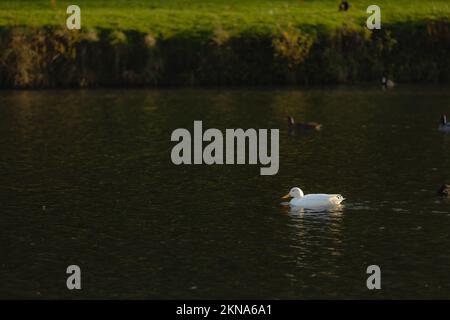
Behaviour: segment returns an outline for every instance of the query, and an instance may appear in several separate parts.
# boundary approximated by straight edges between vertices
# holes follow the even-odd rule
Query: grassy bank
[[[123,1],[83,0],[75,1],[82,9],[82,31],[67,31],[65,27],[67,1],[50,0],[0,1],[0,87],[81,87],[104,86],[301,84],[344,83],[378,80],[382,74],[389,74],[397,80],[406,82],[425,81],[442,82],[450,80],[450,4],[445,1],[376,1],[382,10],[382,30],[372,32],[365,29],[366,9],[371,1],[350,1],[351,7],[348,12],[338,12],[338,1],[331,0],[303,1],[261,1],[251,0],[236,1],[139,0]]]

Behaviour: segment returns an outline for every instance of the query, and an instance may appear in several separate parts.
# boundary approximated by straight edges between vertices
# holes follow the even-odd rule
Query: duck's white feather
[[[309,194],[299,198],[294,198],[290,200],[290,205],[295,206],[300,206],[306,208],[311,208],[324,206],[335,205],[339,205],[344,199],[342,195],[338,194]]]

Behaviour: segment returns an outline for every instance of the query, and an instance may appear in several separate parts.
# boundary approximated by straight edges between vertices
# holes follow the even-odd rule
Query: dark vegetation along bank
[[[42,88],[65,87],[192,85],[233,85],[336,84],[378,81],[384,75],[392,77],[399,82],[448,82],[450,78],[450,23],[446,20],[432,20],[420,22],[386,25],[380,30],[357,29],[343,26],[334,29],[291,25],[275,32],[263,34],[242,33],[231,36],[225,29],[217,28],[211,32],[200,35],[178,34],[168,38],[153,36],[147,32],[106,29],[71,31],[57,27],[1,27],[0,32],[0,88]]]

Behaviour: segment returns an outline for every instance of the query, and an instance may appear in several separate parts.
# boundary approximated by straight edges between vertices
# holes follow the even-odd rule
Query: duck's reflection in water
[[[342,231],[342,225],[345,209],[345,205],[333,205],[335,206],[317,207],[313,209],[287,206],[283,207],[284,212],[290,218],[286,225],[292,230],[290,237],[290,246],[292,255],[290,260],[295,262],[295,274],[289,275],[292,279],[306,288],[314,285],[315,281],[322,281],[326,279],[329,281],[339,281],[339,271],[336,266],[340,266],[340,259],[343,259],[344,247],[344,243]]]
[[[299,217],[306,216],[304,215],[310,216],[314,216],[323,217],[327,218],[327,215],[331,215],[334,216],[334,215],[343,213],[344,205],[338,204],[340,205],[334,205],[320,206],[312,208],[306,208],[298,206],[288,206],[286,207],[287,211],[290,216]]]

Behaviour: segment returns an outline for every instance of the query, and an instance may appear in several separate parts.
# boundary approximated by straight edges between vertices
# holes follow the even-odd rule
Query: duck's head
[[[447,123],[446,115],[444,114],[442,114],[441,117],[441,123],[442,125],[446,125]]]
[[[283,199],[292,198],[302,198],[304,195],[303,191],[299,188],[297,187],[293,187],[288,194],[282,197]]]

